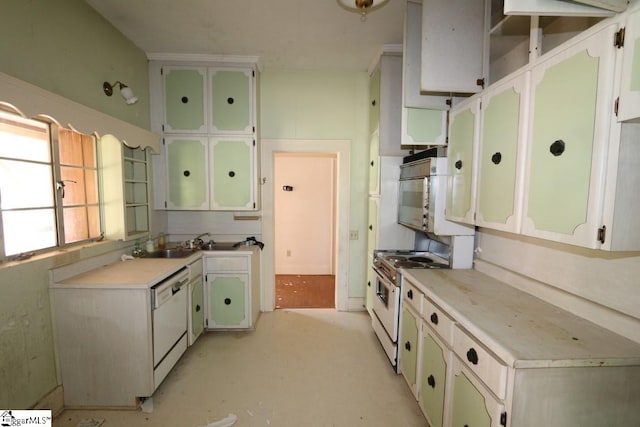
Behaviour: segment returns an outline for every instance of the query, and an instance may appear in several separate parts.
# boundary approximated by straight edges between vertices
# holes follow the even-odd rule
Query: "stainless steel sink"
[[[212,243],[211,242],[204,244],[201,248],[202,250],[207,251],[219,251],[223,250],[227,251],[232,250],[236,250],[238,246],[237,243],[229,242],[222,242]]]
[[[174,248],[176,249],[168,249],[158,250],[147,254],[144,258],[185,258],[191,255],[196,251],[188,249]]]

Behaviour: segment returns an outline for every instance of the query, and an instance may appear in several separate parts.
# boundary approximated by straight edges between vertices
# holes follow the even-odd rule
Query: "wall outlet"
[[[359,239],[359,235],[358,230],[350,230],[349,236],[350,240],[357,240]]]

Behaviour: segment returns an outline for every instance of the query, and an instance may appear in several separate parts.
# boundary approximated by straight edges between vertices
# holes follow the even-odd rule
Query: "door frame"
[[[273,311],[275,307],[275,256],[274,251],[275,233],[274,210],[274,183],[273,174],[275,153],[323,153],[336,155],[336,195],[334,249],[333,253],[336,279],[336,308],[340,311],[348,311],[349,235],[350,166],[351,140],[307,140],[263,139],[261,143],[262,227],[263,239],[266,243],[262,252],[261,275],[261,311]]]

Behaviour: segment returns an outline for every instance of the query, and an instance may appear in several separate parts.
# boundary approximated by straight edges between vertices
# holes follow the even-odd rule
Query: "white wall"
[[[489,264],[476,263],[476,268],[482,271],[486,270],[500,279],[574,313],[636,341],[640,342],[640,254],[636,252],[610,252],[593,250],[489,230],[481,229],[478,238],[479,255],[478,259]],[[493,269],[494,265],[501,269]]]
[[[335,179],[336,155],[325,154],[276,153],[274,160],[274,211],[275,242],[274,249],[276,274],[334,274],[333,251],[335,228],[334,222],[335,212]],[[283,191],[285,185],[293,187],[292,191]]]

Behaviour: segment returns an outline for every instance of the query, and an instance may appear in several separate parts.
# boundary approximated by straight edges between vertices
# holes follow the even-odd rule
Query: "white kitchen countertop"
[[[78,288],[89,287],[94,288],[98,287],[111,289],[116,288],[148,288],[156,284],[179,270],[184,266],[202,256],[202,252],[197,252],[186,258],[136,258],[132,260],[120,261],[106,265],[52,284],[52,288],[65,288],[69,287]]]
[[[640,365],[640,345],[595,324],[475,270],[403,269],[403,274],[420,288],[430,299],[447,312],[465,329],[484,343],[501,359],[508,365],[517,368],[528,368],[558,366],[619,366]]]

